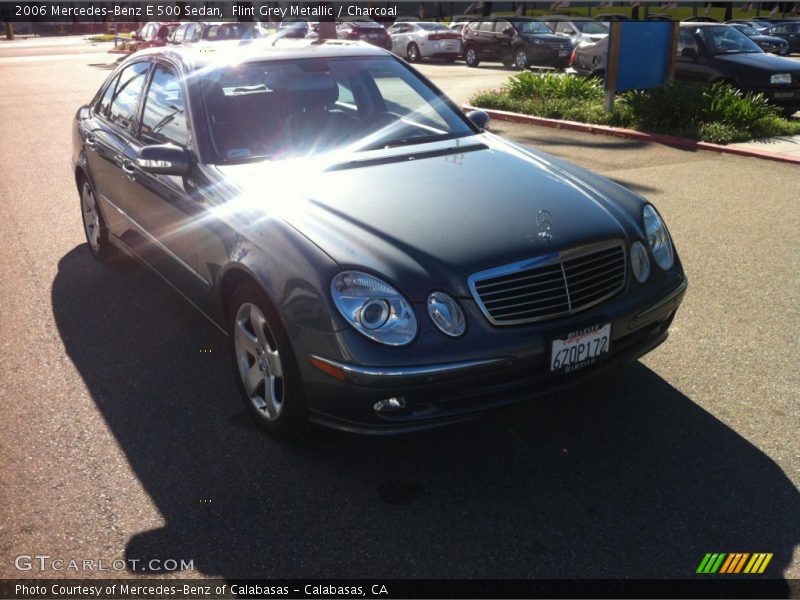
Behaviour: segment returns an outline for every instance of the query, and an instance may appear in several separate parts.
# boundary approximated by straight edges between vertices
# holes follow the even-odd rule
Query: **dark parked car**
[[[605,14],[597,15],[595,18],[596,21],[606,22],[629,21],[633,20],[631,17],[623,14],[607,13]]]
[[[764,93],[771,102],[783,108],[788,115],[800,109],[800,63],[791,59],[767,54],[747,36],[730,25],[702,23],[681,23],[676,66],[676,79],[708,83],[718,81],[729,82],[741,90]]]
[[[790,53],[800,52],[800,21],[793,21],[780,23],[773,25],[764,31],[765,35],[781,38],[788,43]]]
[[[384,27],[380,24],[374,21],[366,19],[362,20],[353,19],[336,23],[337,37],[340,39],[358,41],[364,41],[377,46],[388,50],[392,50],[392,41],[390,36]]]
[[[727,24],[735,25],[736,24],[741,24],[748,25],[760,33],[763,33],[767,29],[775,23],[767,20],[757,19],[734,19],[724,22]]]
[[[513,65],[521,70],[532,65],[560,68],[567,67],[573,44],[569,39],[556,35],[543,23],[531,18],[519,17],[509,18],[490,18],[472,22],[463,30],[462,53],[468,66],[477,67],[482,60],[499,61],[506,66]]]
[[[220,47],[213,54],[190,48],[168,48],[130,56],[108,78],[91,101],[79,109],[73,124],[73,167],[89,251],[101,260],[120,248],[144,261],[229,336],[235,374],[247,409],[269,433],[290,438],[310,420],[349,431],[376,433],[416,430],[470,418],[482,410],[550,392],[646,354],[664,341],[688,283],[666,227],[655,208],[639,195],[586,170],[485,132],[486,113],[466,116],[430,82],[391,53],[366,45],[334,42],[292,48]],[[390,181],[413,182],[414,194],[407,186],[386,184]]]
[[[757,30],[750,26],[742,23],[731,23],[730,25],[746,35],[762,49],[766,52],[783,56],[789,54],[789,47],[787,41],[778,37],[760,34]]]
[[[683,22],[692,23],[718,23],[719,21],[711,17],[705,16],[693,16],[682,20]]]

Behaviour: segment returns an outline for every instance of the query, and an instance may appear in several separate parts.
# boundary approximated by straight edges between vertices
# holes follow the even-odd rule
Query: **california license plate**
[[[562,57],[567,56],[568,52],[567,50],[559,50],[559,56]]]
[[[570,332],[565,337],[552,340],[550,368],[550,372],[561,371],[567,373],[592,365],[600,359],[610,351],[611,323],[604,323]]]

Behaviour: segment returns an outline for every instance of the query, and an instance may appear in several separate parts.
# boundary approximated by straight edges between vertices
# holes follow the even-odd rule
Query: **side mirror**
[[[467,114],[468,119],[477,127],[481,130],[488,130],[490,121],[490,117],[487,113],[483,111],[478,110],[476,111],[472,111]]]
[[[508,36],[513,36],[515,31],[513,27],[509,26],[503,30],[503,34],[507,35]]]
[[[189,156],[186,150],[177,146],[169,144],[163,144],[161,145],[152,145],[143,147],[139,152],[136,160],[136,164],[138,168],[145,172],[153,174],[176,175],[180,176],[186,174],[189,169]]]
[[[682,49],[681,56],[693,59],[691,60],[696,60],[698,56],[696,49],[691,47],[687,47]]]
[[[564,31],[564,34],[569,35],[574,35],[576,31],[570,28],[566,28]]]

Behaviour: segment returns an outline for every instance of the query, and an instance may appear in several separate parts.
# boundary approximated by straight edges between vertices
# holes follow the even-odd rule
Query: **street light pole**
[[[9,40],[14,40],[14,30],[13,25],[11,21],[6,21],[5,25],[6,33],[6,39]]]

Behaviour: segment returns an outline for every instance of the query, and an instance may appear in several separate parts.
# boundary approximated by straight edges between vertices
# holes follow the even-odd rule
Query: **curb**
[[[539,117],[505,111],[486,109],[469,105],[465,105],[461,108],[465,111],[480,110],[485,112],[493,119],[561,129],[647,141],[689,150],[702,150],[800,165],[800,156],[793,156],[757,150],[740,148],[733,146],[726,146],[661,134],[649,133],[622,128]]]

